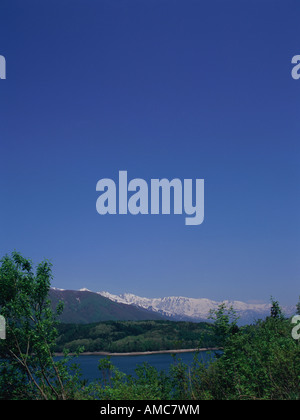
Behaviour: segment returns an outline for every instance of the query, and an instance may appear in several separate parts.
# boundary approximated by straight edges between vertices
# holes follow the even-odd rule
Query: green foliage
[[[238,328],[237,323],[239,319],[235,311],[231,305],[228,309],[225,303],[221,303],[216,310],[210,310],[210,319],[214,319],[213,330],[217,340],[218,345],[222,347],[230,336],[238,332]]]
[[[84,399],[111,400],[178,400],[193,399],[193,386],[192,382],[195,371],[183,363],[181,359],[173,355],[174,360],[168,373],[156,369],[148,363],[144,363],[136,367],[134,376],[128,375],[121,372],[114,366],[109,357],[102,359],[99,364],[100,375],[100,379],[89,384],[79,396]],[[196,354],[194,363],[205,368],[200,356]]]
[[[102,361],[101,370],[109,368],[110,375],[105,375],[107,379],[94,395],[94,398],[105,399],[135,399],[200,400],[298,400],[300,396],[300,347],[298,342],[291,337],[291,329],[290,320],[284,319],[276,304],[276,314],[273,307],[269,316],[265,321],[260,320],[253,325],[242,327],[236,330],[236,317],[232,310],[221,305],[214,314],[215,323],[220,339],[225,347],[217,359],[212,352],[210,363],[205,364],[196,353],[192,366],[185,366],[176,356],[168,374],[162,373],[147,365],[140,366],[137,370],[137,378],[124,376],[114,368],[110,361]],[[228,313],[232,313],[232,319],[228,318]],[[95,391],[94,385],[90,385]]]
[[[51,265],[47,260],[40,263],[35,271],[31,262],[15,252],[1,260],[0,273],[0,314],[6,318],[6,340],[0,340],[0,399],[94,399],[119,400],[300,400],[300,343],[292,338],[290,320],[285,319],[278,302],[273,299],[270,316],[251,325],[238,328],[236,312],[222,304],[211,314],[214,324],[158,321],[138,322],[108,322],[86,325],[57,325],[57,318],[63,309],[60,304],[54,312],[48,298],[51,277]],[[102,359],[99,364],[99,380],[88,384],[81,376],[79,366],[72,365],[68,350],[80,352],[82,344],[92,351],[140,351],[204,346],[222,346],[222,352],[217,356],[212,351],[210,363],[204,363],[201,359],[201,353],[196,353],[193,364],[188,366],[175,356],[168,373],[160,371],[147,364],[138,366],[134,376],[126,375],[115,368],[110,359]],[[59,348],[64,351],[64,357],[58,361],[54,361],[53,354]]]
[[[281,308],[279,302],[273,299],[273,297],[271,297],[271,304],[272,302],[271,311],[271,318],[279,320],[283,320],[284,318],[284,316]]]
[[[83,398],[97,399],[102,400],[164,400],[173,399],[182,394],[178,379],[184,366],[179,362],[172,366],[171,373],[167,374],[163,371],[159,371],[147,363],[144,363],[136,368],[134,376],[126,375],[118,370],[112,363],[109,357],[101,360],[99,364],[100,376],[100,380],[91,384],[85,388],[84,394],[81,394]]]
[[[224,340],[224,350],[221,357],[210,363],[206,370],[201,365],[193,373],[194,395],[196,399],[211,399],[220,400],[224,399],[277,400],[292,400],[300,398],[300,350],[299,343],[292,338],[290,320],[284,320],[278,303],[272,306],[270,317],[263,321],[258,321],[253,325],[244,327],[234,334],[228,335]]]
[[[57,325],[56,318],[61,312],[62,306],[58,305],[56,312],[52,311],[48,297],[48,293],[52,276],[50,262],[46,260],[40,263],[34,272],[32,263],[14,251],[11,256],[6,255],[1,261],[0,272],[0,286],[1,290],[0,303],[0,314],[6,318],[6,340],[0,340],[0,399],[16,398],[27,399],[63,399],[67,398],[67,390],[65,383],[71,386],[70,376],[62,369],[60,364],[54,362],[53,353],[57,335]]]
[[[208,323],[177,322],[171,321],[110,321],[93,324],[62,324],[58,326],[59,335],[57,341],[56,351],[58,352],[66,348],[71,352],[75,351],[79,345],[84,347],[86,352],[98,352],[102,351],[111,352],[138,352],[193,348],[206,347],[214,347],[216,343],[215,333]]]

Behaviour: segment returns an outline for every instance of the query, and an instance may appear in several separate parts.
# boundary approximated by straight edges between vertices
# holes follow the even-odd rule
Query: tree
[[[0,262],[0,314],[6,319],[6,340],[0,340],[0,357],[2,361],[0,365],[0,398],[12,399],[16,397],[27,399],[31,398],[40,399],[67,399],[65,383],[70,379],[64,364],[54,361],[53,354],[57,332],[57,316],[63,311],[60,303],[54,312],[52,309],[48,294],[52,277],[52,267],[50,262],[46,260],[40,263],[34,272],[32,261],[25,259],[19,252],[13,252],[11,256],[6,255]]]
[[[281,308],[279,302],[274,300],[272,296],[271,299],[271,304],[272,302],[271,311],[271,318],[279,320],[283,320],[284,318],[284,316]]]
[[[232,335],[238,332],[238,328],[237,323],[239,318],[232,305],[228,309],[225,303],[221,303],[216,310],[210,310],[209,317],[210,319],[214,320],[213,330],[216,335],[218,341],[218,345],[223,346],[228,338]]]

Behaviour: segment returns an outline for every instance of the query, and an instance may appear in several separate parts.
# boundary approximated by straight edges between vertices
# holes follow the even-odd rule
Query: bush
[[[228,337],[225,341],[223,354],[205,369],[201,366],[196,366],[192,373],[192,378],[194,398],[198,399],[207,398],[219,400],[226,399],[237,399],[294,400],[300,398],[300,348],[299,343],[292,338],[290,321],[283,318],[281,314],[277,312],[278,318],[273,311],[271,316],[264,321],[259,321],[254,325],[242,328],[236,333]]]
[[[137,378],[132,378],[121,374],[110,365],[111,381],[105,383],[105,387],[97,394],[97,398],[112,399],[158,399],[191,400],[298,400],[300,396],[300,344],[292,338],[290,320],[284,319],[279,306],[276,301],[276,305],[272,305],[271,316],[263,321],[258,321],[253,325],[236,329],[236,317],[230,318],[224,306],[220,307],[214,314],[218,329],[220,341],[225,345],[221,354],[211,354],[211,360],[207,365],[202,361],[198,353],[195,357],[193,365],[189,367],[183,364],[180,359],[175,358],[168,374],[158,372],[152,367],[148,365],[140,366],[137,370]]]

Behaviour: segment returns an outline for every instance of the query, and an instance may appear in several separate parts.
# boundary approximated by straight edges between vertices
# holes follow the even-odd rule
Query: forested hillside
[[[61,351],[65,348],[72,352],[83,346],[85,351],[94,352],[100,351],[111,352],[130,352],[149,351],[206,347],[212,347],[217,344],[215,336],[212,331],[211,326],[207,323],[178,322],[170,321],[129,321],[115,322],[110,321],[90,324],[63,324],[59,325],[59,335],[57,342],[56,351]]]

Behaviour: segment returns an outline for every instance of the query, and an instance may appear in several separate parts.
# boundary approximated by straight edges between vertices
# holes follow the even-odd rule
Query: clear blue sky
[[[284,304],[295,304],[300,293],[299,278],[300,225],[299,220],[300,142],[300,82],[291,78],[292,57],[300,53],[299,30],[299,0],[208,0],[42,0],[0,0],[0,53],[7,59],[7,80],[0,80],[0,195],[0,255],[17,250],[37,263],[45,257],[53,262],[53,286],[74,289],[85,287],[95,291],[106,290],[115,293],[129,292],[148,297],[175,295],[216,299],[231,299],[268,301],[271,295]],[[184,216],[123,216],[100,216],[96,211],[96,182],[105,177],[117,179],[118,170],[127,170],[129,178],[205,178],[205,222],[199,226],[184,226]]]

